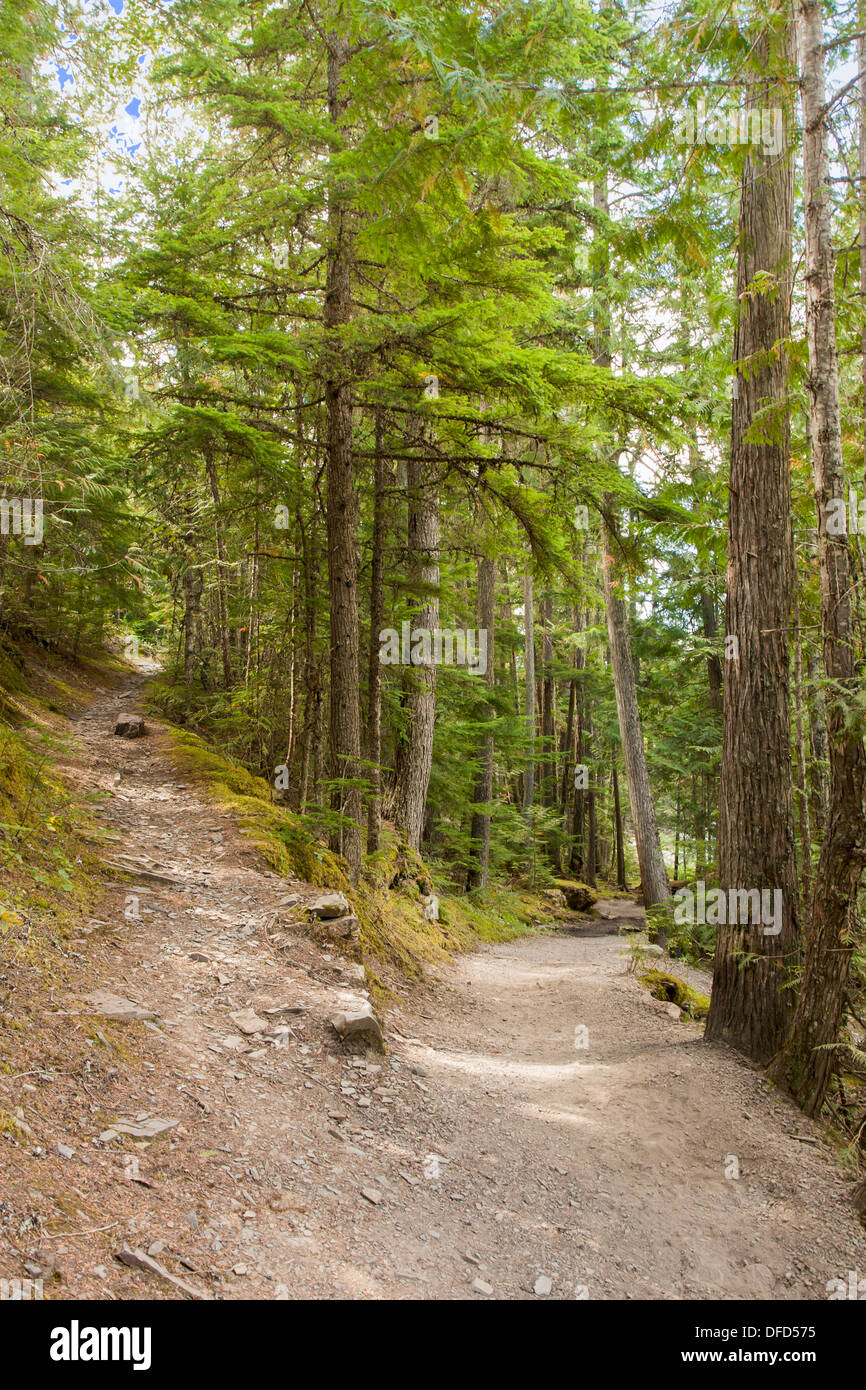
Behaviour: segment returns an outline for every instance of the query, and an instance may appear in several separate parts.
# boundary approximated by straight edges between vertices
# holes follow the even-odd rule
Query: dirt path
[[[593,934],[552,931],[456,961],[389,1018],[389,1054],[365,1060],[344,1057],[327,1018],[364,994],[356,968],[315,945],[284,898],[313,891],[267,873],[222,811],[174,774],[162,733],[131,743],[110,736],[114,713],[135,701],[104,694],[79,723],[81,757],[71,772],[87,789],[112,792],[99,815],[126,843],[111,845],[172,880],[119,888],[114,908],[89,936],[85,988],[111,990],[153,1011],[153,1020],[128,1025],[133,1058],[96,1048],[84,1106],[76,1084],[60,1075],[31,1084],[34,1106],[50,1095],[58,1133],[73,1155],[45,1154],[40,1173],[77,1194],[79,1228],[54,1247],[63,1270],[62,1297],[183,1297],[185,1292],[158,1273],[131,1270],[113,1258],[123,1242],[144,1251],[201,1297],[258,1298],[826,1298],[826,1281],[866,1267],[866,1236],[849,1212],[850,1185],[838,1175],[814,1128],[729,1054],[703,1044],[698,1026],[673,1021],[625,971],[622,940],[601,922]],[[179,1122],[152,1141],[110,1136],[114,1120]],[[268,1034],[245,1038],[229,1015],[247,1008],[275,1011]],[[139,896],[140,919],[124,916],[130,892]],[[615,923],[623,905],[604,903],[601,912]]]

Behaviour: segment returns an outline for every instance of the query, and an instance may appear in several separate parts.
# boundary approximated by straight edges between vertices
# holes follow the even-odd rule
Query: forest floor
[[[135,703],[137,684],[124,698],[104,689],[76,724],[76,750],[63,771],[84,790],[109,792],[98,812],[115,862],[126,853],[146,877],[110,888],[99,918],[84,924],[68,983],[29,1000],[42,1039],[17,1076],[0,1076],[0,1103],[13,1106],[23,1128],[16,1143],[0,1143],[0,1276],[42,1273],[49,1298],[356,1298],[825,1299],[827,1281],[866,1268],[866,1236],[849,1209],[851,1189],[818,1130],[730,1052],[703,1043],[699,1025],[675,1020],[628,972],[618,922],[641,911],[622,900],[602,902],[597,917],[479,950],[437,970],[386,1013],[386,1055],[346,1056],[327,1020],[365,993],[358,968],[314,941],[298,918],[310,888],[266,871],[229,816],[175,770],[169,737],[154,720],[144,740],[113,738],[114,715]],[[99,989],[126,998],[151,1017],[108,1022],[104,1003],[85,998]],[[251,1009],[269,1028],[246,1035],[232,1015]],[[673,971],[707,990],[707,978],[674,962]],[[138,897],[141,916],[127,920],[130,893]],[[144,1126],[140,1137],[117,1131],[122,1123]]]

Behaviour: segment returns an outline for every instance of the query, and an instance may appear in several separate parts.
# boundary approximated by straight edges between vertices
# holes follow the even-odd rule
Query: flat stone
[[[246,1035],[253,1035],[264,1031],[268,1026],[267,1020],[261,1018],[251,1009],[239,1010],[241,1011],[230,1012],[229,1016],[241,1032]]]
[[[198,1299],[210,1300],[211,1294],[201,1292],[178,1277],[173,1275],[156,1261],[140,1249],[132,1249],[125,1245],[116,1254],[115,1258],[128,1267],[153,1274],[169,1283],[191,1298]]]
[[[84,996],[85,1002],[90,1005],[90,1011],[112,1020],[129,1022],[136,1021],[151,1021],[157,1018],[157,1014],[126,998],[106,991],[97,991]]]
[[[145,1120],[128,1121],[120,1120],[113,1122],[113,1128],[116,1133],[135,1138],[151,1139],[179,1125],[179,1120],[153,1116]]]

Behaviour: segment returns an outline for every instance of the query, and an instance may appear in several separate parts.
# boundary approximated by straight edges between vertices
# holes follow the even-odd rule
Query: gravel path
[[[69,1061],[42,1076],[35,1061],[22,1101],[35,1146],[0,1164],[10,1205],[30,1203],[30,1232],[16,1248],[33,1262],[48,1235],[63,1278],[51,1296],[91,1298],[357,1298],[824,1299],[827,1281],[866,1268],[866,1236],[849,1211],[850,1191],[815,1128],[732,1054],[704,1043],[698,1025],[676,1021],[628,973],[616,921],[641,911],[619,901],[599,904],[608,924],[538,934],[458,959],[389,1014],[386,1056],[346,1057],[328,1021],[333,1012],[365,996],[357,967],[312,940],[300,917],[311,888],[267,874],[228,817],[173,771],[164,733],[129,743],[110,736],[114,713],[135,701],[103,693],[78,726],[80,754],[66,772],[88,789],[111,792],[100,812],[106,829],[124,840],[110,849],[167,878],[119,887],[82,947],[80,978],[72,997],[45,1002],[45,1014],[82,1017],[85,991],[110,990],[153,1012],[149,1021],[115,1025],[127,1043],[90,1046],[83,1069],[68,1028]],[[157,1138],[111,1137],[116,1120],[176,1122]],[[150,1255],[163,1273],[127,1267],[116,1258],[123,1244]],[[269,1025],[261,1034],[245,1035],[231,1015],[250,1009]],[[0,1251],[0,1273],[22,1273],[7,1251]],[[126,916],[129,893],[138,894],[140,917]]]

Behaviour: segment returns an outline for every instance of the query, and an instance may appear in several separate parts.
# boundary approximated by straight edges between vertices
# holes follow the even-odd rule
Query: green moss
[[[667,974],[659,970],[648,970],[636,976],[655,998],[677,1004],[688,1017],[697,1020],[705,1018],[709,1009],[709,998],[695,990],[678,977]]]
[[[235,813],[238,825],[274,870],[283,875],[293,875],[316,886],[346,890],[349,886],[344,864],[338,857],[316,842],[300,817],[286,808],[273,803],[269,784],[263,778],[255,776],[234,760],[208,746],[204,740],[192,732],[171,727],[170,733],[175,763],[190,780],[206,787],[215,800]]]
[[[5,1111],[0,1111],[0,1135],[7,1135],[11,1138],[21,1143],[28,1143],[30,1138],[27,1132],[13,1116]]]
[[[174,759],[184,776],[206,788],[218,802],[235,814],[238,826],[271,867],[282,875],[296,877],[315,886],[344,892],[360,924],[359,953],[364,959],[374,992],[381,997],[393,993],[383,980],[390,971],[407,978],[420,978],[427,966],[443,963],[456,953],[471,949],[479,943],[507,940],[533,929],[533,923],[551,916],[550,905],[534,893],[494,889],[458,896],[440,895],[439,921],[426,920],[422,897],[434,891],[433,875],[422,859],[393,833],[385,832],[381,849],[365,859],[357,888],[351,887],[345,862],[318,842],[305,820],[272,800],[270,785],[227,756],[213,749],[197,734],[169,726]]]

